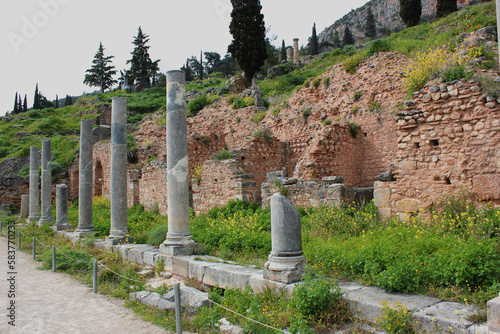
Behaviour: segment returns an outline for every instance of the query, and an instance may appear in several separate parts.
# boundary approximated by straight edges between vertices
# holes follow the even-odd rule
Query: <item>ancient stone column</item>
[[[21,195],[21,203],[20,214],[20,218],[28,218],[29,214],[29,195]]]
[[[289,47],[286,49],[287,53],[287,61],[289,62],[293,61],[293,49],[290,47]]]
[[[187,131],[185,76],[183,71],[175,70],[167,72],[167,155],[167,181],[168,203],[168,231],[165,242],[160,246],[160,252],[164,254],[173,256],[176,255],[189,254],[194,250],[195,244],[191,238],[189,226],[189,201],[188,178],[189,173],[188,162]]]
[[[302,276],[303,270],[306,266],[306,262],[303,256],[301,234],[301,221],[300,214],[296,209],[290,200],[277,193],[270,198],[271,212],[271,224],[272,250],[266,263],[264,268],[263,275],[265,279],[287,283],[291,283],[300,281]]]
[[[496,4],[497,24],[497,41],[499,41],[498,46],[499,56],[500,58],[500,0],[496,0]],[[499,68],[500,66],[500,61],[499,63]]]
[[[66,230],[71,228],[68,222],[68,188],[66,184],[57,184],[56,187],[56,217],[55,230],[59,231],[60,230]]]
[[[39,225],[48,224],[54,221],[52,214],[52,183],[51,160],[51,140],[43,140],[42,143],[42,159],[41,182],[41,215],[39,221]]]
[[[93,136],[92,132],[93,120],[89,119],[81,120],[80,143],[79,170],[79,219],[77,228],[74,235],[78,238],[92,234],[94,230],[92,219],[92,156]]]
[[[299,63],[299,48],[298,43],[299,39],[298,38],[294,38],[293,41],[293,46],[294,56],[293,54],[294,59],[294,63],[298,65]]]
[[[114,244],[129,242],[126,237],[128,233],[127,224],[127,140],[126,97],[114,97],[112,100],[112,114],[111,137],[111,222],[110,235],[106,240]]]
[[[40,206],[39,205],[39,174],[38,170],[39,162],[39,148],[33,145],[30,149],[30,163],[29,186],[29,214],[28,221],[34,221],[38,222],[40,218],[39,213]]]

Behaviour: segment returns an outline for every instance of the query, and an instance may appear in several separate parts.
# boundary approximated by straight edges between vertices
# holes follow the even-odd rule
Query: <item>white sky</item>
[[[150,37],[150,55],[153,60],[160,59],[160,69],[164,72],[181,67],[187,58],[193,55],[199,56],[200,50],[218,52],[223,58],[231,41],[229,29],[231,5],[229,0],[84,0],[2,0],[0,4],[0,116],[13,109],[15,92],[28,95],[28,107],[32,106],[35,86],[38,81],[40,91],[51,101],[58,94],[61,99],[67,94],[74,96],[94,91],[96,87],[90,87],[83,84],[85,72],[91,65],[100,41],[105,49],[105,55],[114,55],[113,64],[117,70],[128,68],[126,61],[131,58],[132,42],[140,25]],[[351,0],[347,1],[329,0],[261,0],[266,27],[271,27],[269,36],[278,36],[274,43],[279,48],[283,38],[287,45],[292,45],[292,39],[298,37],[300,45],[306,44],[315,21],[318,34],[348,12],[365,4],[369,0]]]

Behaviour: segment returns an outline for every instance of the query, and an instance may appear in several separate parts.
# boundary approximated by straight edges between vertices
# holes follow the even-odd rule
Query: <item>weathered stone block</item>
[[[473,185],[473,191],[478,195],[480,199],[485,200],[495,200],[500,199],[500,174],[487,174],[485,175],[480,175],[474,176],[472,181]]]
[[[487,320],[489,333],[500,333],[500,297],[497,297],[487,302]]]
[[[390,205],[390,200],[391,190],[389,189],[375,189],[374,192],[374,203],[377,208],[382,208],[391,206]]]
[[[402,213],[413,212],[417,212],[419,209],[421,205],[421,201],[414,199],[405,199],[397,202],[395,207],[397,212]]]

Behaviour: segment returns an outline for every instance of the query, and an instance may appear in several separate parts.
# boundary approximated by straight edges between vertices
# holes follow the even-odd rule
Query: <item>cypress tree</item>
[[[339,32],[337,31],[335,31],[332,41],[333,47],[335,48],[339,48],[343,45],[341,45],[341,41],[339,36]]]
[[[375,18],[371,9],[371,7],[368,7],[365,26],[365,37],[373,38],[376,37],[376,29]]]
[[[38,84],[37,82],[36,87],[34,97],[33,109],[41,109],[40,101],[40,97],[38,89]]]
[[[342,42],[343,46],[352,45],[355,43],[353,36],[348,26],[346,25],[344,32],[343,38]]]
[[[65,106],[69,106],[73,104],[72,99],[72,97],[68,95],[66,95],[65,100]]]
[[[19,113],[18,106],[18,94],[16,91],[15,100],[14,107],[12,111],[12,114],[16,114]]]
[[[245,79],[249,85],[255,75],[261,68],[267,58],[267,49],[265,39],[266,30],[264,21],[264,17],[261,13],[262,7],[259,0],[230,0],[233,7],[231,14],[232,19],[229,28],[233,38],[232,42],[228,47],[228,51],[237,62],[245,74]]]
[[[27,95],[25,94],[23,106],[23,112],[27,112],[28,111],[27,102]]]
[[[437,0],[436,17],[439,18],[446,16],[456,11],[457,9],[457,1],[455,0]]]
[[[136,86],[140,91],[151,86],[151,78],[159,69],[158,62],[161,60],[152,61],[149,54],[149,50],[150,46],[146,45],[149,41],[149,35],[143,34],[141,27],[138,28],[138,33],[133,42],[135,46],[132,53],[132,58],[126,62],[131,65],[131,69],[127,71],[127,75],[131,82],[135,82]]]
[[[58,96],[56,93],[55,108],[58,109],[59,107],[59,101]]]
[[[200,80],[203,80],[203,53],[204,52],[200,51],[200,57],[199,68],[200,66],[199,72],[199,76]]]
[[[22,102],[21,96],[19,93],[17,107],[18,113],[22,112],[23,111]]]
[[[286,46],[284,40],[282,40],[281,55],[281,61],[283,61],[287,60],[286,50]]]
[[[316,55],[319,53],[318,48],[318,38],[316,32],[316,27],[314,22],[312,30],[311,44],[311,48],[310,53],[312,55]]]
[[[116,70],[114,70],[114,66],[107,64],[111,63],[111,59],[115,56],[104,56],[104,48],[101,42],[98,49],[98,50],[95,54],[92,67],[86,71],[87,73],[83,82],[85,84],[91,86],[100,87],[100,90],[102,93],[107,89],[111,88],[117,81],[112,78],[116,73]]]
[[[411,27],[416,25],[419,23],[422,10],[421,0],[400,0],[400,16],[403,21],[407,27]]]

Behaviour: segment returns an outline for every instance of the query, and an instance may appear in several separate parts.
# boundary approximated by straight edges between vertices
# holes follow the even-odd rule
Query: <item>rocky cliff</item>
[[[335,31],[339,32],[341,39],[346,25],[348,25],[357,41],[364,41],[364,24],[369,6],[371,8],[376,21],[377,33],[377,37],[382,37],[386,35],[391,31],[399,31],[405,28],[405,24],[401,19],[399,15],[400,5],[398,0],[371,0],[361,7],[350,12],[330,26],[318,35],[319,42],[332,42]],[[433,18],[436,8],[437,0],[422,0],[422,18],[426,20]],[[458,0],[457,5],[462,6],[467,5],[472,2],[481,2],[476,0]]]

